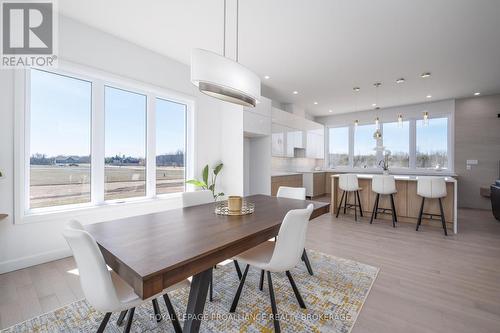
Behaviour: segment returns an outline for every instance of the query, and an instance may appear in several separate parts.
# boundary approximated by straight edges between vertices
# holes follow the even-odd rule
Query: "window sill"
[[[181,193],[172,193],[151,198],[139,199],[132,199],[121,201],[108,202],[98,205],[77,205],[64,209],[39,209],[28,213],[15,219],[15,224],[24,224],[63,221],[67,221],[71,219],[76,219],[85,224],[101,222],[146,214],[149,214],[182,207]]]

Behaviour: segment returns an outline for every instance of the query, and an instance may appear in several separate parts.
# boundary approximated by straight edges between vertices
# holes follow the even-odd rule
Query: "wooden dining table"
[[[314,207],[311,219],[329,212],[330,203],[273,197],[265,195],[254,195],[244,199],[255,204],[255,210],[252,214],[241,216],[232,216],[218,215],[214,213],[215,203],[200,205],[99,223],[86,226],[87,231],[95,238],[107,264],[124,280],[129,284],[142,299],[147,299],[174,284],[192,276],[191,284],[184,323],[183,332],[198,332],[207,296],[209,283],[214,265],[241,253],[277,235],[283,219],[289,210],[306,208],[310,202]]]

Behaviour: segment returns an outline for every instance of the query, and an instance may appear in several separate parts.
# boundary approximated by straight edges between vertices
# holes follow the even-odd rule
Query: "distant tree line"
[[[184,152],[181,150],[179,150],[175,153],[158,155],[156,158],[156,162],[157,166],[169,166],[180,167],[184,167]]]

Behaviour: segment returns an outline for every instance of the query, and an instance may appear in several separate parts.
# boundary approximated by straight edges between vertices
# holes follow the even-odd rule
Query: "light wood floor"
[[[489,211],[459,210],[459,234],[445,237],[440,229],[424,226],[421,231],[415,232],[413,225],[401,223],[396,229],[391,228],[389,221],[378,221],[369,226],[367,216],[356,224],[351,217],[334,218],[330,215],[322,216],[309,225],[307,247],[340,257],[351,259],[379,267],[380,272],[352,332],[356,333],[363,332],[420,332],[500,332],[500,222],[495,221]],[[0,329],[43,313],[47,312],[76,300],[83,298],[77,276],[69,272],[76,267],[72,257],[5,274],[0,275]]]

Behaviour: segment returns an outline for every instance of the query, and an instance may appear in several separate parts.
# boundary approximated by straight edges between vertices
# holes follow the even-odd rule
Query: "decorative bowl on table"
[[[254,203],[251,203],[244,200],[242,202],[241,209],[239,210],[230,210],[229,207],[227,199],[226,201],[223,201],[216,203],[215,210],[215,214],[220,215],[234,216],[238,216],[247,215],[253,213],[255,209],[255,207]]]

